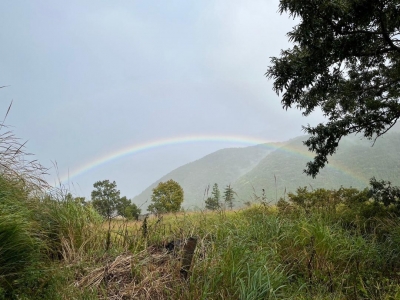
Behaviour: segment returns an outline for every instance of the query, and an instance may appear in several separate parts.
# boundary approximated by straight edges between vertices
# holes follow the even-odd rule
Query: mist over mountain
[[[370,178],[374,176],[378,179],[388,180],[396,185],[400,185],[400,133],[393,132],[386,135],[377,140],[372,148],[372,141],[355,136],[351,136],[343,138],[336,153],[329,158],[329,164],[319,173],[315,179],[302,173],[307,163],[313,156],[302,143],[307,137],[299,137],[288,142],[281,148],[266,156],[257,166],[234,182],[233,187],[237,193],[238,199],[248,201],[255,192],[260,197],[263,188],[268,201],[274,202],[289,192],[293,192],[299,187],[308,186],[309,189],[323,188],[330,189],[337,189],[341,187],[353,187],[362,189],[368,186]]]
[[[262,195],[263,188],[268,201],[274,202],[289,192],[293,192],[299,187],[307,186],[311,189],[321,188],[336,189],[342,187],[354,187],[362,189],[368,186],[369,179],[374,176],[378,179],[389,180],[395,185],[400,185],[400,131],[393,130],[377,140],[372,147],[373,142],[359,136],[349,136],[342,139],[337,152],[329,159],[329,163],[315,179],[303,173],[307,162],[313,158],[313,153],[308,152],[302,142],[308,138],[304,136],[295,138],[283,143],[274,143],[242,148],[230,148],[219,150],[193,162],[180,167],[165,175],[134,198],[134,202],[140,205],[146,201],[149,201],[142,206],[146,208],[150,201],[152,190],[159,182],[172,179],[178,182],[184,190],[185,196],[183,207],[190,209],[204,207],[205,191],[208,185],[218,184],[222,193],[226,184],[232,184],[233,188],[237,194],[235,206],[241,206],[247,201],[251,201]]]
[[[132,200],[139,205],[146,203],[142,206],[146,208],[151,201],[152,190],[160,182],[172,179],[178,182],[184,190],[184,194],[185,200],[183,206],[187,208],[203,207],[206,187],[217,182],[221,190],[225,186],[234,182],[241,176],[249,172],[268,154],[281,145],[280,143],[269,143],[271,144],[260,145],[243,148],[233,148],[221,149],[193,162],[184,165],[172,171],[155,182]]]

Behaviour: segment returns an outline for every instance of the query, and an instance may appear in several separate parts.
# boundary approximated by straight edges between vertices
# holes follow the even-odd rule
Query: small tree
[[[126,218],[130,220],[135,219],[137,220],[141,212],[141,211],[137,206],[137,205],[130,200],[125,196],[121,197],[119,202],[117,205],[117,211],[119,215]]]
[[[115,215],[117,211],[117,207],[120,202],[120,191],[116,189],[116,181],[111,182],[108,180],[102,180],[104,181],[99,181],[94,184],[95,190],[92,191],[91,195],[93,206],[99,213],[108,220],[108,229],[106,245],[106,251],[109,249],[111,241],[111,220]]]
[[[213,196],[209,197],[205,200],[206,208],[206,209],[215,210],[219,208],[220,208],[220,193],[217,182],[213,186],[212,195]]]
[[[392,186],[390,181],[386,181],[382,180],[378,181],[374,177],[370,179],[370,183],[371,187],[369,191],[369,196],[378,202],[382,203],[386,206],[394,205],[398,211],[400,208],[400,187]]]
[[[181,205],[184,199],[184,193],[182,188],[176,181],[172,180],[172,179],[166,182],[160,182],[157,187],[153,189],[153,193],[151,197],[152,204],[149,205],[148,210],[153,213],[158,214],[169,212],[177,212],[181,209]]]
[[[117,206],[120,201],[120,191],[116,189],[116,181],[110,182],[109,180],[97,181],[94,185],[95,190],[92,191],[91,195],[93,207],[104,217],[109,219],[113,218],[116,214],[117,210]]]
[[[233,205],[234,195],[235,193],[232,188],[230,184],[226,186],[224,193],[224,200],[226,205],[231,209],[233,209],[234,203]]]
[[[218,210],[216,209],[220,208],[220,204],[219,203],[216,199],[212,197],[208,197],[205,201],[206,207],[206,209],[213,210]]]
[[[212,192],[211,195],[212,193],[212,197],[219,205],[220,199],[220,191],[217,183],[214,183]]]

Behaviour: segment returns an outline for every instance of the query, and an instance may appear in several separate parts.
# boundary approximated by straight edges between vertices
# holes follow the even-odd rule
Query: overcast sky
[[[1,62],[0,85],[10,85],[0,91],[0,113],[4,115],[10,102],[14,102],[6,123],[13,126],[14,133],[23,141],[28,140],[27,147],[44,166],[52,167],[52,161],[57,161],[61,177],[95,159],[124,148],[159,140],[185,136],[238,136],[271,141],[282,141],[302,134],[301,125],[315,124],[323,120],[319,113],[305,119],[297,109],[286,111],[281,108],[280,99],[272,90],[272,83],[264,76],[272,56],[279,56],[280,50],[290,47],[286,34],[297,23],[285,15],[278,15],[278,0],[242,1],[229,0],[175,1],[88,1],[29,1],[3,1],[0,8],[1,25],[0,32],[0,58]],[[221,148],[243,146],[239,141],[226,142],[210,141],[159,147],[111,161],[72,178],[74,193],[88,197],[95,181],[106,179],[115,180],[123,196],[133,197],[163,175],[175,168]],[[54,168],[48,179],[54,184]]]

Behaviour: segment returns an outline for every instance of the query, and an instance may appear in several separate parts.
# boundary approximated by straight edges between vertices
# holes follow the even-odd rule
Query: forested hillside
[[[368,184],[369,179],[374,176],[378,179],[388,180],[396,185],[400,185],[400,155],[398,151],[400,147],[400,133],[394,131],[377,140],[373,147],[371,141],[354,136],[344,138],[341,142],[337,153],[330,158],[328,167],[322,169],[319,175],[314,179],[302,172],[306,164],[311,158],[302,142],[307,137],[301,137],[291,140],[283,147],[269,154],[255,167],[249,172],[237,180],[233,185],[239,199],[248,200],[254,192],[260,196],[264,188],[268,199],[274,202],[286,192],[293,192],[300,186],[307,186],[311,189],[319,188],[336,189],[341,186],[348,187],[365,188]]]
[[[241,148],[233,148],[223,149],[210,154],[200,159],[182,166],[172,171],[158,180],[133,199],[134,202],[140,205],[147,201],[143,207],[147,207],[150,201],[152,190],[159,182],[172,179],[178,182],[184,190],[184,196],[185,200],[183,206],[187,208],[201,207],[203,206],[204,197],[204,193],[208,185],[215,183],[219,185],[221,189],[226,185],[234,182],[241,176],[253,169],[266,155],[281,145],[277,143],[268,144]]]
[[[312,153],[308,152],[302,142],[306,139],[306,136],[299,137],[283,143],[270,144],[241,148],[223,149],[210,154],[194,162],[185,165],[174,170],[161,178],[139,195],[134,198],[135,203],[141,204],[148,200],[144,208],[150,202],[151,192],[158,182],[172,179],[178,182],[184,190],[185,198],[183,206],[187,208],[204,207],[204,192],[207,186],[217,182],[221,190],[228,184],[232,184],[234,189],[237,194],[235,206],[242,206],[244,202],[254,200],[254,194],[261,196],[264,188],[267,200],[274,202],[289,192],[293,192],[300,186],[307,186],[311,189],[319,188],[336,189],[342,187],[356,187],[362,189],[368,186],[369,179],[374,176],[378,179],[388,180],[396,185],[400,185],[400,155],[398,151],[400,147],[400,132],[396,131],[387,134],[376,141],[372,147],[372,141],[355,136],[350,136],[343,139],[336,154],[329,159],[328,167],[324,168],[314,180],[303,173],[306,163],[312,159]]]

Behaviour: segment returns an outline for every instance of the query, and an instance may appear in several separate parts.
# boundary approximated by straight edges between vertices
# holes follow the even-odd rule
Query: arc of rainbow
[[[199,136],[185,136],[161,139],[141,143],[128,146],[123,148],[96,158],[89,162],[74,169],[60,178],[61,183],[64,183],[74,178],[92,170],[100,166],[122,158],[131,155],[157,148],[172,145],[202,142],[224,142],[242,144],[247,146],[264,144],[264,145],[272,150],[278,150],[305,157],[311,160],[313,158],[314,154],[306,150],[302,150],[286,145],[273,144],[274,142],[258,138],[235,136],[217,136],[201,135]],[[345,166],[328,164],[327,167],[348,175],[363,183],[367,183],[367,180],[361,176],[349,170]]]
[[[202,142],[224,142],[240,144],[249,146],[254,145],[269,143],[269,141],[258,138],[235,136],[217,136],[202,135],[198,136],[185,136],[160,139],[145,142],[128,146],[110,153],[103,155],[94,159],[89,162],[74,169],[68,173],[60,177],[61,184],[69,180],[109,162],[131,155],[157,148],[172,145]]]

